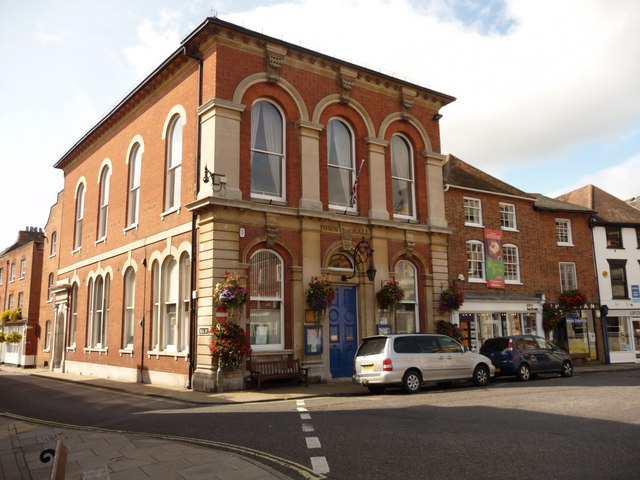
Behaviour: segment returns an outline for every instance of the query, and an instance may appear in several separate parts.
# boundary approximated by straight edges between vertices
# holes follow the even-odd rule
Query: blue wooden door
[[[336,295],[334,300],[329,308],[329,335],[330,357],[330,369],[333,378],[342,377],[350,377],[353,373],[353,362],[358,345],[357,318],[356,286],[337,286]]]

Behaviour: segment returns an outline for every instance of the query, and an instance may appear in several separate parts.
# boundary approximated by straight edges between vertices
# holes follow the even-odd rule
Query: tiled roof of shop
[[[595,223],[624,224],[631,224],[640,225],[640,211],[622,200],[593,185],[588,185],[557,197],[558,199],[585,206],[595,211]]]

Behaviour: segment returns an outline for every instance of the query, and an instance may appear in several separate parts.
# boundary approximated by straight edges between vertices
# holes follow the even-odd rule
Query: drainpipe
[[[190,283],[191,287],[190,303],[189,356],[188,389],[192,389],[192,380],[195,364],[197,357],[197,318],[195,293],[197,265],[197,235],[196,231],[197,223],[197,215],[194,211],[192,214],[191,247]],[[195,196],[197,199],[199,192],[200,171],[201,155],[201,122],[197,113],[196,148],[196,159],[195,178],[196,192]],[[203,88],[203,61],[202,57],[191,54],[185,45],[183,51],[186,56],[195,60],[198,62],[198,95],[197,104],[199,109],[202,104]]]

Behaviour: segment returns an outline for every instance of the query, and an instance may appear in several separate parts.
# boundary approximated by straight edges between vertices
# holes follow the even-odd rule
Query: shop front
[[[640,309],[633,310],[625,309],[612,309],[608,311],[606,318],[607,335],[610,363],[629,363],[633,362],[640,363]]]

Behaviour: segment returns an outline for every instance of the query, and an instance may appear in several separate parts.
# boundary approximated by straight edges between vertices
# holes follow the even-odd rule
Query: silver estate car
[[[425,382],[443,383],[462,380],[470,380],[476,385],[485,386],[495,374],[495,369],[489,358],[471,351],[450,337],[434,334],[396,334],[394,335],[381,335],[363,338],[355,357],[353,382],[367,387],[371,393],[378,394],[383,393],[388,386],[402,386],[407,393],[417,393]]]

